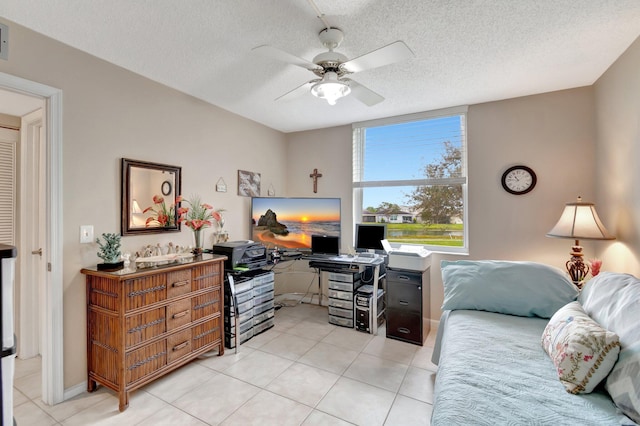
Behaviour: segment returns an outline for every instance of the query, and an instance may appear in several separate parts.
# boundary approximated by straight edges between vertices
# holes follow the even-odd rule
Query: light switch
[[[80,227],[80,243],[92,243],[94,239],[94,227],[91,225],[83,225],[81,226]]]

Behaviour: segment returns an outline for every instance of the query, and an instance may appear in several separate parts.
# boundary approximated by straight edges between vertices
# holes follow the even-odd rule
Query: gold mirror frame
[[[174,217],[177,217],[178,205],[175,204],[175,198],[181,194],[181,167],[122,158],[121,165],[121,206],[122,210],[121,219],[121,232],[122,236],[174,232],[180,231],[180,224],[175,222],[167,226],[156,224],[146,225],[147,218],[152,216],[152,212],[143,213],[146,208],[153,207],[157,210],[158,206],[154,204],[153,197],[157,195],[164,198],[166,208],[173,208]]]

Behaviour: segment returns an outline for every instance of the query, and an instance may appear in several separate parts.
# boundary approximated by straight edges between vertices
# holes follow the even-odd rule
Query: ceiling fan
[[[328,25],[318,35],[322,45],[329,50],[319,54],[309,61],[269,45],[257,46],[252,50],[266,57],[275,59],[307,69],[312,72],[318,77],[275,99],[278,100],[292,97],[309,89],[314,96],[324,99],[331,105],[335,105],[337,100],[350,94],[367,106],[372,106],[383,101],[384,97],[353,80],[345,76],[402,61],[411,58],[414,54],[404,42],[400,40],[350,60],[345,55],[335,51],[340,45],[344,38],[344,33],[339,29]]]

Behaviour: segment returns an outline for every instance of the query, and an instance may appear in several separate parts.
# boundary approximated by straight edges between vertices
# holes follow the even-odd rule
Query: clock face
[[[533,170],[525,166],[520,165],[511,167],[504,172],[502,176],[502,186],[508,193],[519,195],[528,193],[535,187],[537,180],[536,176]]]

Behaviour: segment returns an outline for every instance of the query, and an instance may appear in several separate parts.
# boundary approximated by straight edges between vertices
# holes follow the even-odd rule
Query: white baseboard
[[[430,330],[435,332],[436,331],[438,330],[440,322],[439,320],[430,319]]]
[[[69,388],[64,389],[63,398],[65,401],[72,398],[82,394],[87,391],[87,385],[85,381],[84,383],[80,383],[76,385]]]

